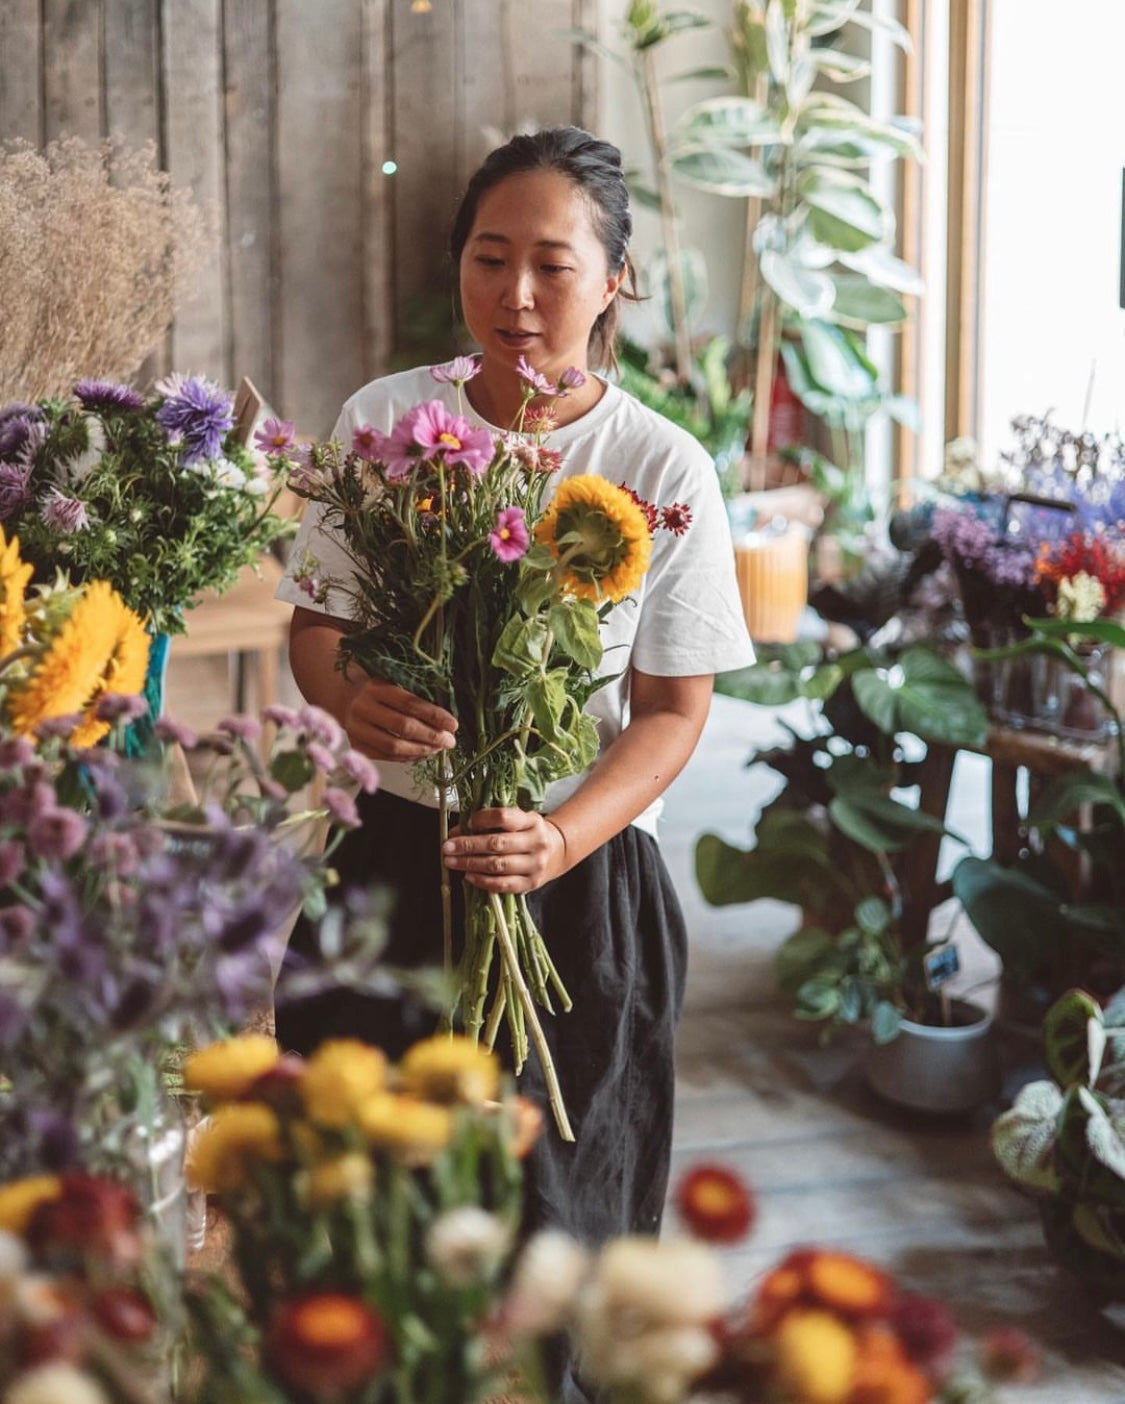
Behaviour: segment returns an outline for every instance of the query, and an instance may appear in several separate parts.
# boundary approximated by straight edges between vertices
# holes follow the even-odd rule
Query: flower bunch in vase
[[[488,1325],[511,1257],[521,1210],[521,1158],[539,1130],[540,1113],[505,1090],[496,1056],[465,1038],[439,1036],[414,1045],[394,1067],[376,1047],[350,1040],[327,1041],[306,1060],[280,1053],[272,1038],[248,1034],[201,1049],[184,1063],[184,1080],[211,1112],[194,1137],[188,1168],[194,1183],[212,1195],[228,1221],[238,1288],[216,1277],[189,1292],[193,1351],[202,1364],[200,1402],[247,1398],[304,1401],[410,1400],[454,1404],[498,1392],[511,1363],[509,1343]]]
[[[555,422],[549,409],[529,409],[532,398],[560,395],[583,381],[580,371],[566,371],[557,386],[523,363],[523,403],[510,433],[497,435],[473,425],[437,400],[416,405],[387,435],[360,425],[350,449],[337,443],[312,447],[291,477],[292,489],[323,507],[323,524],[341,538],[353,571],[349,579],[326,578],[317,559],[299,561],[296,579],[311,597],[354,623],[340,644],[341,660],[441,705],[457,716],[456,749],[418,764],[419,783],[436,789],[442,808],[442,839],[451,804],[466,823],[482,808],[541,805],[549,783],[585,770],[598,755],[597,728],[583,706],[602,681],[601,619],[638,587],[649,565],[653,530],[686,531],[691,509],[680,503],[659,509],[597,475],[577,475],[553,484],[561,459],[546,441]],[[565,1140],[572,1135],[537,1009],[571,1005],[522,895],[500,895],[465,885],[465,931],[451,1020],[491,1046],[504,1018],[519,1070],[533,1042],[542,1064],[558,1126]],[[436,379],[460,387],[478,371],[477,361],[462,358],[432,372]],[[446,884],[446,955],[452,965],[453,945]]]

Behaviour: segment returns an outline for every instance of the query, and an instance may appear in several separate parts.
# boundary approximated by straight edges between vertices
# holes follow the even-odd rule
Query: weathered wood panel
[[[362,175],[364,301],[363,308],[362,383],[387,368],[394,345],[393,179],[383,168],[391,158],[392,40],[390,29],[391,0],[364,0],[362,17],[364,105]]]
[[[39,145],[43,137],[42,104],[41,100],[42,34],[40,0],[5,0],[0,6],[0,141],[19,139]]]
[[[104,95],[101,78],[100,53],[101,4],[90,0],[43,0],[43,68],[45,131],[46,140],[73,135],[96,143],[104,134]]]
[[[135,147],[150,142],[160,145],[160,64],[156,9],[151,0],[104,0],[104,99],[106,132]]]
[[[228,357],[233,383],[246,374],[265,394],[274,382],[273,332],[275,204],[274,126],[275,68],[269,8],[257,0],[226,0],[223,11],[224,95],[228,259],[230,282],[229,300]]]
[[[277,131],[280,298],[277,334],[276,404],[291,417],[298,408],[301,430],[320,435],[330,430],[341,403],[361,382],[363,362],[363,240],[362,157],[363,30],[359,5],[352,0],[322,0],[314,10],[302,0],[279,0],[276,11],[279,91],[284,95],[279,105]]]
[[[165,112],[165,162],[175,184],[190,186],[200,202],[214,213],[213,245],[192,297],[178,317],[172,331],[172,357],[177,369],[202,373],[228,383],[232,376],[226,353],[227,289],[225,246],[224,154],[220,71],[221,47],[219,0],[172,0],[164,6],[162,21],[162,57]]]

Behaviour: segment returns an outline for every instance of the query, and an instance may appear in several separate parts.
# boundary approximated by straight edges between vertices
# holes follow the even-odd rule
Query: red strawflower
[[[383,1367],[389,1356],[389,1336],[381,1317],[361,1299],[336,1292],[311,1292],[284,1303],[275,1314],[269,1331],[267,1350],[273,1368],[284,1382],[318,1399],[331,1399],[344,1395],[371,1378]]]
[[[660,526],[678,536],[682,536],[689,528],[692,522],[692,509],[686,504],[674,503],[670,506],[662,509]]]
[[[1034,1383],[1040,1375],[1041,1358],[1038,1346],[1024,1331],[1014,1327],[1000,1327],[990,1332],[980,1343],[979,1355],[982,1368],[991,1379],[1015,1383]]]
[[[122,1264],[135,1262],[140,1257],[141,1243],[138,1228],[140,1210],[135,1197],[129,1189],[111,1179],[74,1172],[62,1177],[60,1195],[39,1205],[32,1216],[26,1234],[27,1242],[37,1254],[94,1254]]]
[[[952,1352],[957,1336],[957,1327],[951,1312],[943,1303],[920,1295],[903,1294],[895,1303],[891,1313],[891,1324],[898,1338],[913,1361],[925,1368],[940,1370]]]
[[[641,510],[644,516],[650,535],[654,533],[659,523],[657,510],[654,505],[642,498],[630,486],[623,482],[619,485],[623,490]]]
[[[131,1342],[144,1342],[151,1338],[156,1328],[156,1314],[148,1297],[139,1290],[124,1286],[110,1286],[98,1292],[91,1304],[93,1313],[103,1331],[109,1336],[117,1340]]]
[[[711,1243],[734,1243],[745,1237],[753,1222],[756,1210],[751,1193],[739,1177],[723,1166],[706,1164],[696,1167],[683,1177],[676,1191],[676,1207],[680,1216],[696,1237]]]

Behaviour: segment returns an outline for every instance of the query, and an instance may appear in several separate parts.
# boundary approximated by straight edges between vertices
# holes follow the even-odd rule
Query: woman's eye
[[[500,267],[502,264],[502,259],[495,257],[478,255],[475,260],[479,265],[490,268]]]
[[[570,271],[567,265],[548,264],[543,266],[543,271],[554,274],[559,273],[564,273]]]

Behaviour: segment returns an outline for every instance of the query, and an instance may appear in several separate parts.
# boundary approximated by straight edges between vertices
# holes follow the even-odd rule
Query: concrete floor
[[[834,1245],[873,1258],[889,1267],[909,1289],[939,1297],[953,1307],[965,1332],[979,1334],[996,1325],[1015,1324],[1030,1332],[1044,1348],[1045,1372],[1039,1385],[1004,1391],[1005,1404],[1107,1404],[1125,1400],[1125,1318],[1099,1312],[1054,1265],[1044,1249],[1034,1206],[1005,1182],[987,1150],[988,1127],[999,1106],[958,1121],[932,1121],[889,1108],[867,1089],[861,1072],[862,1039],[844,1039],[821,1049],[814,1030],[791,1019],[773,988],[771,954],[795,923],[794,909],[765,901],[749,907],[709,908],[698,894],[691,867],[695,839],[706,829],[748,845],[754,818],[777,781],[764,767],[745,768],[748,753],[780,734],[775,713],[717,696],[700,747],[669,793],[662,833],[663,848],[685,907],[691,934],[691,964],[679,1045],[675,1172],[701,1160],[722,1161],[743,1174],[757,1195],[759,1214],[751,1239],[725,1255],[732,1300],[750,1291],[755,1278],[796,1244]],[[189,660],[177,665],[173,648],[167,703],[169,713],[195,725],[211,723],[229,708],[223,664]],[[956,776],[950,822],[979,851],[986,851],[987,761],[963,757]],[[964,986],[994,979],[994,959],[960,924]],[[955,912],[938,912],[937,930],[956,919]],[[952,846],[943,856],[946,867],[957,858]]]

